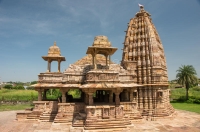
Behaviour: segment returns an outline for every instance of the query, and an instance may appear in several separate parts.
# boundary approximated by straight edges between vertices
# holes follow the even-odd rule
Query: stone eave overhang
[[[80,86],[81,89],[85,89],[89,88],[90,89],[91,88],[100,89],[104,89],[107,88],[105,89],[120,88],[128,88],[137,87],[141,87],[144,85],[141,85],[133,83],[128,84],[118,83],[93,83],[91,84],[85,84]]]
[[[37,89],[38,88],[64,88],[62,87],[67,88],[78,88],[82,85],[80,84],[56,84],[42,83],[37,83],[39,84],[30,85],[33,87]]]
[[[66,61],[65,57],[63,56],[42,56],[42,57],[45,61],[49,61],[47,60],[49,59],[53,61],[61,60],[62,61]]]
[[[169,84],[143,84],[141,85],[148,86],[169,86]]]
[[[114,47],[99,47],[92,46],[88,47],[86,54],[96,54],[94,53],[98,54],[109,55],[113,55],[115,53],[118,48]]]

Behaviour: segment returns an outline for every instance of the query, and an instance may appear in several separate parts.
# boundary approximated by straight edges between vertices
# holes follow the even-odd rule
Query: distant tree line
[[[30,86],[37,83],[37,81],[33,81],[28,84],[27,83],[17,82],[10,82],[12,81],[6,83],[9,83],[5,85],[4,88],[7,89],[23,90],[24,89],[30,90],[34,89],[34,87]],[[27,88],[24,87],[25,85],[26,87]]]
[[[11,84],[7,84],[3,87],[6,89],[19,89],[20,90],[24,89],[24,86],[22,85],[18,85],[14,86]]]

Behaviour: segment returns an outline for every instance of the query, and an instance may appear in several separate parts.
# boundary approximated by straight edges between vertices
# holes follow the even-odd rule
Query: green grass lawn
[[[184,110],[192,112],[195,112],[200,114],[200,104],[196,104],[184,103],[171,103],[174,108],[177,109]]]
[[[23,104],[13,105],[1,104],[0,107],[0,111],[5,111],[18,110],[25,110],[26,108],[30,108],[34,107],[29,104]]]

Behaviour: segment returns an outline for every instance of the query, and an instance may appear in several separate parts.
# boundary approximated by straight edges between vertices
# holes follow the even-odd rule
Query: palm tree
[[[184,85],[185,85],[186,89],[186,100],[188,100],[188,91],[191,86],[197,83],[198,79],[196,75],[197,75],[196,71],[192,65],[182,65],[177,71],[178,73],[176,74],[177,82],[178,83]]]

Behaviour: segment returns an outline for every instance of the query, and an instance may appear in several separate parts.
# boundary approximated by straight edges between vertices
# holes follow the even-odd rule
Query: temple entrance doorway
[[[95,94],[94,92],[94,98],[93,96],[94,102],[95,103],[113,103],[114,101],[114,95],[112,91],[110,90],[96,90]]]

